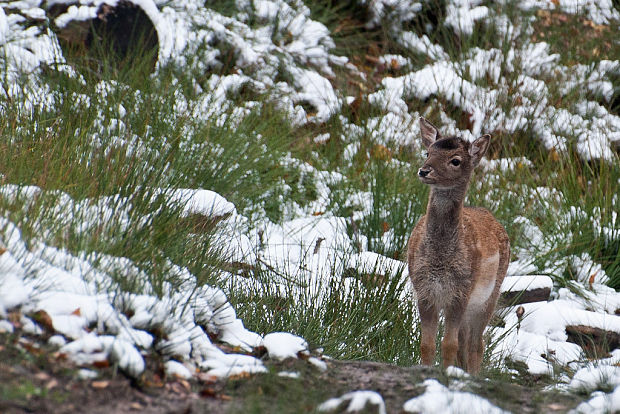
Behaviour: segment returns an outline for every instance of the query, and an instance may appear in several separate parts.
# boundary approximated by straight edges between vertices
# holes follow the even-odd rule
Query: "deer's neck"
[[[436,240],[445,246],[447,244],[456,243],[460,230],[463,211],[463,205],[466,188],[439,189],[431,188],[427,209],[427,234],[431,236],[430,240]]]

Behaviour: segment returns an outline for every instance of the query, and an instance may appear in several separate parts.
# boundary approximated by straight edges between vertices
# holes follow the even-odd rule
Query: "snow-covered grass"
[[[523,322],[509,308],[505,327],[492,330],[486,370],[508,372],[504,356],[524,363],[532,374],[573,375],[585,358],[577,345],[566,342],[565,325],[596,319],[598,328],[617,330],[617,293],[604,287],[620,288],[620,186],[618,90],[620,52],[614,34],[620,18],[616,9],[572,2],[356,1],[348,3],[285,1],[168,2],[136,0],[154,22],[159,41],[156,69],[152,75],[154,51],[139,53],[124,61],[109,57],[105,44],[75,53],[58,41],[58,18],[49,31],[41,21],[21,18],[36,15],[52,21],[43,5],[1,4],[0,41],[3,93],[0,98],[0,246],[21,271],[3,268],[3,284],[23,287],[22,296],[0,295],[0,319],[8,312],[24,312],[24,327],[37,310],[54,270],[72,274],[58,283],[65,287],[83,278],[86,288],[70,294],[93,295],[93,303],[119,314],[117,324],[85,306],[48,312],[65,342],[64,349],[80,356],[89,348],[120,363],[134,376],[140,367],[131,349],[164,353],[170,371],[185,377],[187,366],[220,373],[265,371],[260,361],[248,355],[223,357],[207,345],[206,333],[249,352],[261,343],[259,336],[279,331],[292,332],[335,358],[379,360],[408,366],[419,362],[417,318],[406,272],[404,248],[411,228],[424,212],[427,189],[414,176],[423,159],[417,117],[426,116],[446,131],[471,139],[485,131],[494,135],[490,152],[477,171],[467,202],[489,208],[510,233],[512,251],[511,274],[545,274],[554,282],[551,303],[527,306]],[[601,48],[592,54],[564,35],[566,20],[581,28],[585,40]],[[94,3],[85,2],[84,16],[68,9],[64,18],[79,19],[92,15]],[[218,323],[218,305],[230,309],[235,309]],[[430,383],[427,395],[443,390]],[[112,338],[128,331],[118,346]],[[226,320],[240,329],[225,330]],[[214,315],[200,315],[200,305]],[[169,311],[170,321],[160,320]]]

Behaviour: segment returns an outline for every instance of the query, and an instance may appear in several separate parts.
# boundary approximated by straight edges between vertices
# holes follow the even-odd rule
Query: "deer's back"
[[[473,246],[478,253],[483,257],[487,257],[496,254],[506,254],[509,247],[509,238],[504,228],[487,209],[478,207],[465,207],[463,210],[463,228],[465,237],[469,242],[473,242]]]

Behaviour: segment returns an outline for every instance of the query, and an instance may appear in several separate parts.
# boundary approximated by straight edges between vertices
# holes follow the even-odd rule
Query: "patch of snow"
[[[265,335],[263,339],[262,344],[267,350],[269,357],[274,359],[283,360],[289,358],[297,358],[297,354],[301,352],[307,352],[308,346],[307,342],[301,337],[285,332],[276,332]]]
[[[620,367],[616,366],[591,364],[580,369],[576,372],[568,385],[569,389],[580,391],[585,391],[590,392],[603,387],[611,387],[615,388],[620,386]]]
[[[322,403],[317,407],[318,411],[327,412],[335,411],[348,402],[345,412],[353,413],[368,409],[368,407],[376,407],[378,414],[385,414],[386,410],[384,401],[381,395],[374,391],[353,391],[336,398],[332,398]]]
[[[616,386],[613,392],[609,394],[606,394],[600,391],[597,391],[591,394],[591,398],[587,401],[582,402],[574,409],[568,412],[571,414],[598,414],[615,413],[620,411],[620,386]]]
[[[169,376],[174,376],[185,379],[188,379],[192,377],[192,374],[188,368],[180,362],[171,360],[165,362],[164,367],[165,374]]]
[[[485,399],[481,397],[471,393],[459,391],[453,391],[444,386],[434,379],[426,379],[423,384],[426,388],[424,394],[409,400],[403,405],[403,411],[409,413],[451,413],[476,412],[492,414],[502,414],[507,412],[495,406]]]
[[[470,377],[470,375],[462,369],[458,367],[452,366],[450,366],[446,368],[446,373],[449,377],[462,378],[466,378]]]
[[[13,333],[14,329],[14,328],[13,324],[10,321],[6,320],[2,319],[4,320],[0,320],[0,333]]]
[[[545,275],[522,275],[518,276],[506,276],[501,286],[501,292],[514,292],[538,289],[553,289],[553,282],[551,278]]]
[[[327,371],[328,367],[326,362],[316,357],[311,357],[307,359],[309,363],[319,369],[319,370],[323,372]]]
[[[288,378],[296,379],[300,378],[300,373],[296,371],[282,371],[278,373],[278,376]]]
[[[98,372],[93,370],[82,368],[78,370],[77,374],[77,378],[83,380],[88,380],[97,378],[100,374]]]

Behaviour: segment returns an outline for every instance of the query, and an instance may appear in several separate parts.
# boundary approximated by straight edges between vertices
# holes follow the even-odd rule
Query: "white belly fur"
[[[499,253],[495,253],[495,254],[482,260],[480,264],[480,276],[469,298],[467,309],[469,314],[470,313],[480,309],[489,299],[494,289],[499,262]]]

